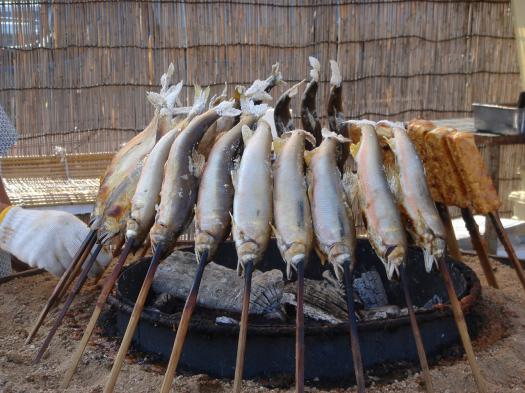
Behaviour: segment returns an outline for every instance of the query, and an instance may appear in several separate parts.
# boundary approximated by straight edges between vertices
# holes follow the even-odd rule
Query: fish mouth
[[[387,262],[384,262],[387,275],[389,280],[400,279],[399,267],[403,264],[405,260],[406,252],[405,247],[398,245],[388,246],[385,255],[384,260]]]

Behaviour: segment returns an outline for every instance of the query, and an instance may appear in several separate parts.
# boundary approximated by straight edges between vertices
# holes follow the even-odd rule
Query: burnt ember
[[[180,363],[183,369],[219,377],[232,377],[234,372],[242,282],[235,271],[237,261],[234,244],[226,241],[219,249],[213,263],[205,270],[198,301]],[[250,378],[294,373],[295,297],[294,283],[284,281],[286,267],[273,241],[254,276],[245,368],[245,375]],[[383,363],[402,362],[418,362],[412,335],[400,283],[387,280],[384,268],[367,241],[358,240],[356,277],[354,285],[364,366],[369,369]],[[349,340],[344,292],[328,264],[322,267],[316,255],[312,254],[306,269],[305,300],[305,378],[326,381],[352,378],[353,368]],[[136,334],[134,342],[138,349],[156,354],[165,359],[169,357],[177,325],[196,265],[191,248],[172,254],[159,268]],[[425,273],[422,251],[413,247],[408,252],[407,273],[427,354],[431,358],[459,340],[452,315],[447,306],[448,296],[438,272]],[[148,266],[149,258],[143,258],[125,270],[119,279],[116,296],[109,300],[117,311],[117,330],[122,333],[125,328]],[[448,259],[455,287],[468,318],[468,311],[480,296],[480,284],[474,273],[465,265]]]

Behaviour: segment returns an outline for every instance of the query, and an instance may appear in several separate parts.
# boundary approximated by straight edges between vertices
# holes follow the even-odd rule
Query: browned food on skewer
[[[171,86],[171,81],[174,70],[173,64],[170,64],[168,72],[162,76],[161,81],[162,87],[160,93],[149,93],[148,98],[156,107],[154,116],[148,125],[143,131],[127,142],[123,148],[119,150],[113,158],[102,179],[95,203],[94,209],[91,215],[90,226],[95,229],[102,225],[102,217],[112,192],[129,174],[133,172],[137,165],[151,150],[157,141],[163,134],[171,129],[172,111],[178,96],[182,88],[182,81],[175,86]]]
[[[106,242],[118,235],[117,241],[123,243],[126,225],[132,209],[132,199],[135,195],[144,194],[145,189],[146,199],[150,201],[143,206],[150,209],[149,219],[142,222],[144,227],[142,231],[135,231],[141,235],[136,245],[138,247],[142,244],[152,223],[153,214],[152,209],[157,201],[158,189],[149,187],[159,183],[154,181],[161,178],[158,174],[159,163],[153,159],[151,163],[156,163],[155,167],[147,164],[147,155],[153,150],[155,143],[142,159],[133,171],[127,175],[111,194],[103,214],[101,227],[98,232],[99,241]],[[208,88],[203,90],[196,85],[194,105],[184,120],[175,125],[176,134],[180,133],[193,118],[201,112],[205,107],[209,92]],[[173,129],[172,119],[173,111],[167,106],[172,104],[163,97],[156,97],[158,105],[165,105],[160,108],[160,112],[157,137],[162,134],[161,138]],[[137,190],[139,179],[141,188]],[[142,168],[146,169],[143,174]]]
[[[463,179],[469,200],[472,204],[474,211],[478,214],[486,214],[497,211],[502,204],[499,198],[493,182],[485,167],[483,159],[480,152],[476,146],[473,134],[464,132],[456,132],[448,134],[446,139],[450,152],[460,176]]]
[[[161,258],[165,257],[173,248],[178,237],[191,221],[193,214],[193,209],[197,196],[198,179],[204,166],[203,157],[196,152],[196,146],[210,125],[214,123],[219,117],[227,115],[236,116],[240,114],[240,110],[235,109],[232,102],[226,101],[198,116],[193,119],[175,141],[171,148],[165,168],[164,178],[161,190],[161,200],[155,223],[150,232],[151,241],[154,248],[162,245],[163,252]]]

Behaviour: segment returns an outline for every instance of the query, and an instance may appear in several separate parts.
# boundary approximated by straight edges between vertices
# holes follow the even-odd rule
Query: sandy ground
[[[60,329],[43,361],[37,366],[31,365],[31,361],[50,325],[50,317],[31,346],[23,345],[30,328],[56,283],[56,279],[47,273],[38,276],[22,278],[0,285],[0,392],[60,392],[59,384],[89,317],[100,286],[89,285],[84,289],[65,319],[65,325]],[[490,289],[482,277],[483,289],[482,300],[477,312],[485,322],[474,344],[476,353],[491,392],[525,392],[525,295],[512,269],[497,262],[492,261],[501,290]],[[77,373],[67,392],[90,393],[101,393],[118,347],[117,341],[101,336],[99,331],[92,339]],[[476,392],[476,388],[467,363],[458,346],[431,364],[431,371],[436,392]],[[128,357],[117,386],[116,392],[158,392],[166,364],[156,364],[143,355],[134,353]],[[422,379],[415,367],[399,367],[392,373],[380,376],[368,374],[368,392],[423,392]],[[213,379],[203,375],[181,375],[176,378],[172,391],[187,393],[231,392],[232,386],[230,381]],[[289,386],[290,380],[261,380],[245,382],[243,392],[293,392],[293,386]],[[327,389],[308,387],[308,392],[353,392],[355,388]],[[469,264],[481,278],[482,274],[476,258],[466,258]]]

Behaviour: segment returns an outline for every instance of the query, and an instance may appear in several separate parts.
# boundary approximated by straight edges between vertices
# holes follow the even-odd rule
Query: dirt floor
[[[65,319],[65,325],[60,329],[43,361],[37,367],[30,364],[43,338],[43,333],[49,331],[50,317],[33,344],[26,346],[24,341],[33,323],[57,281],[49,273],[36,276],[16,279],[0,286],[0,393],[25,392],[58,392],[61,379],[67,368],[69,359],[77,345],[89,316],[100,286],[91,285],[84,289]],[[481,278],[483,289],[482,300],[477,312],[485,322],[474,345],[479,362],[492,392],[525,392],[525,295],[512,269],[498,262],[492,261],[501,290],[495,290],[486,286],[477,258],[467,257],[467,262]],[[117,341],[95,334],[87,349],[77,374],[67,392],[90,393],[101,393],[118,347]],[[467,363],[458,346],[449,350],[446,354],[431,364],[431,371],[436,393],[476,392],[476,388]],[[120,376],[116,392],[158,392],[166,365],[159,365],[139,354],[129,356]],[[368,374],[368,392],[424,392],[422,379],[415,367],[399,367],[394,371],[382,376]],[[184,375],[176,377],[172,392],[190,393],[231,392],[232,386],[230,381],[213,379],[203,375]],[[292,392],[291,380],[280,380],[245,381],[243,392]],[[336,389],[327,389],[308,387],[308,392],[353,392],[356,388]]]

